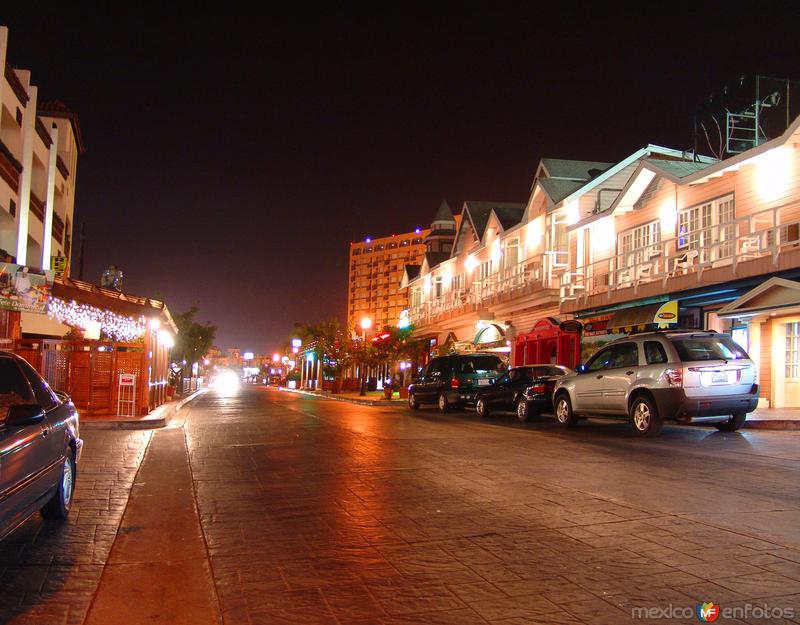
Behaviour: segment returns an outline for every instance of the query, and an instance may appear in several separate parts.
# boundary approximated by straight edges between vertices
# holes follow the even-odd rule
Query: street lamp
[[[360,323],[362,330],[362,347],[363,351],[362,358],[362,382],[359,396],[366,396],[366,364],[365,360],[366,352],[366,332],[372,325],[372,320],[368,317],[362,318]]]

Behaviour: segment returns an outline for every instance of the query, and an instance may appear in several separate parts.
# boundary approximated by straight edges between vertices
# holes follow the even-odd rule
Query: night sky
[[[728,3],[640,3],[595,10],[562,1],[551,14],[537,6],[528,12],[417,11],[358,13],[325,12],[309,4],[302,15],[271,13],[264,19],[246,11],[187,15],[147,11],[143,4],[134,14],[83,12],[74,5],[50,12],[35,4],[27,15],[0,8],[0,23],[10,27],[9,63],[31,70],[41,100],[61,99],[78,113],[87,151],[78,162],[74,272],[76,277],[80,224],[86,223],[86,280],[97,281],[103,268],[112,263],[124,269],[126,292],[163,297],[174,312],[198,302],[201,320],[218,325],[217,345],[269,353],[289,335],[293,322],[345,316],[349,240],[404,231],[428,224],[443,197],[455,211],[464,200],[526,201],[537,162],[543,156],[615,162],[650,142],[679,149],[691,147],[692,112],[708,95],[739,74],[754,73],[800,78],[800,46],[797,41],[798,10],[789,3],[762,3],[745,10]]]

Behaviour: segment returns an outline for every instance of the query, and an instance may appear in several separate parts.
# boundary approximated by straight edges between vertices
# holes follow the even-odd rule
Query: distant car
[[[83,442],[79,436],[79,418],[75,407],[66,395],[54,393],[40,375],[23,359],[11,353],[0,352],[0,538],[5,537],[38,509],[45,519],[65,520],[72,506],[77,464],[80,458]]]
[[[755,368],[747,353],[726,334],[709,331],[667,331],[638,334],[616,340],[601,349],[573,374],[561,378],[555,390],[554,397],[556,419],[564,427],[572,427],[580,417],[591,416],[628,419],[637,435],[648,436],[657,435],[666,419],[684,423],[710,423],[722,431],[736,431],[744,425],[747,413],[753,411],[758,403],[759,389],[755,381]]]
[[[506,365],[498,355],[491,353],[471,353],[469,354],[455,354],[433,358],[420,377],[409,386],[408,403],[411,408],[416,410],[423,404],[436,404],[443,414],[452,407],[473,403],[480,389],[490,387],[493,381],[506,370]]]
[[[493,410],[515,410],[520,421],[525,422],[531,417],[552,410],[553,391],[558,380],[564,376],[572,372],[569,368],[556,365],[526,365],[513,368],[498,378],[490,388],[479,391],[476,397],[476,410],[481,417],[488,417]]]

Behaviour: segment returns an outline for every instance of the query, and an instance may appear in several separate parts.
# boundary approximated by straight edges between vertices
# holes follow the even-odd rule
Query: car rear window
[[[748,359],[747,353],[729,337],[719,336],[711,336],[707,337],[691,337],[670,339],[675,347],[682,362],[718,360],[727,360]]]
[[[501,358],[492,356],[476,356],[462,359],[460,365],[460,372],[466,374],[477,373],[498,372],[503,370]]]
[[[560,376],[564,375],[564,371],[557,367],[538,366],[533,368],[534,375],[538,377],[549,376]]]

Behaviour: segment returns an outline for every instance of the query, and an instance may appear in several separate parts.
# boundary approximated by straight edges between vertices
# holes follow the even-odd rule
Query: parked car
[[[557,384],[554,395],[556,420],[564,427],[573,427],[579,417],[593,416],[628,419],[637,435],[653,436],[661,430],[664,420],[674,420],[681,423],[713,423],[720,431],[736,431],[744,425],[747,413],[755,410],[758,400],[758,386],[755,382],[754,365],[745,351],[726,334],[709,331],[666,331],[639,334],[616,340],[601,349],[574,373],[564,377]]]
[[[572,371],[568,368],[556,365],[526,365],[512,368],[495,380],[490,388],[479,391],[476,397],[476,410],[481,417],[488,417],[493,410],[515,410],[520,421],[524,422],[533,416],[552,410],[553,391],[558,380]]]
[[[79,436],[79,419],[75,406],[66,395],[54,393],[42,377],[23,359],[11,353],[0,352],[0,478],[0,538],[4,537],[39,509],[45,519],[66,519],[71,507],[76,475],[76,467],[80,458],[83,442]]]
[[[445,413],[452,407],[473,403],[479,390],[492,384],[493,380],[503,373],[507,367],[498,355],[491,353],[471,353],[469,354],[455,354],[433,358],[428,364],[421,376],[413,381],[409,387],[408,404],[413,409],[417,409],[423,404],[436,404],[441,412]]]

